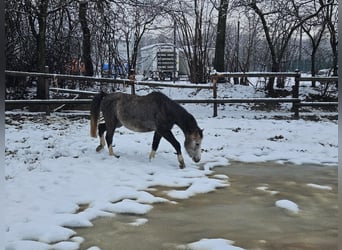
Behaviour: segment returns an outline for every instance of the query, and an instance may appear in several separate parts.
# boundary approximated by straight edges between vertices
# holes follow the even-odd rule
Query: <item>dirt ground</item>
[[[177,249],[177,246],[197,241],[203,238],[222,238],[234,241],[234,245],[247,249],[298,249],[333,250],[337,249],[338,223],[337,180],[337,166],[299,165],[270,163],[247,163],[233,162],[228,166],[215,168],[215,174],[225,174],[229,177],[230,186],[207,194],[201,194],[186,200],[176,200],[177,204],[164,203],[154,204],[154,208],[148,214],[141,216],[127,215],[118,215],[113,218],[100,218],[93,221],[94,226],[90,228],[80,228],[74,229],[85,240],[80,249],[87,249],[92,246],[96,246],[103,250],[132,250]],[[276,206],[275,202],[282,199],[291,200],[297,204],[300,210],[297,214]],[[148,222],[139,226],[133,226],[129,224],[139,218],[146,218]],[[309,183],[317,184],[331,187],[331,191],[308,186]],[[158,187],[154,195],[164,196],[165,187]]]

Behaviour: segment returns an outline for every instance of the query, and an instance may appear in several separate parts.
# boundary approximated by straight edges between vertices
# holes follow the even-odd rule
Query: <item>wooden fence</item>
[[[338,77],[301,77],[300,72],[268,72],[254,73],[250,72],[246,73],[216,73],[211,75],[212,83],[206,84],[172,84],[149,81],[138,81],[133,78],[129,79],[123,79],[103,78],[69,75],[44,73],[11,71],[5,71],[6,76],[44,78],[45,80],[45,86],[48,90],[44,92],[47,93],[44,99],[18,100],[5,100],[5,104],[16,105],[46,105],[46,112],[50,113],[49,105],[57,104],[61,105],[70,104],[90,104],[91,100],[90,97],[98,92],[56,88],[50,87],[50,81],[67,80],[94,83],[105,83],[122,84],[126,86],[130,86],[132,94],[135,94],[135,87],[139,85],[154,87],[183,88],[206,89],[212,90],[212,99],[175,99],[176,102],[183,103],[213,103],[213,117],[217,116],[217,108],[219,104],[234,103],[292,103],[292,109],[295,118],[299,118],[299,109],[303,106],[337,106],[339,102],[304,102],[299,99],[299,87],[301,81],[316,81],[329,83],[333,82],[338,83]],[[253,77],[262,77],[266,78],[273,77],[294,78],[294,84],[292,87],[292,98],[237,98],[217,99],[217,90],[219,86],[218,80],[223,77],[233,78],[242,77],[248,78]],[[83,99],[49,99],[49,90],[77,94],[88,97]]]
[[[302,77],[300,71],[295,72],[232,72],[223,72],[215,73],[211,75],[213,83],[214,89],[214,98],[216,98],[215,94],[217,87],[217,83],[219,79],[224,77],[231,78],[244,78],[257,77],[272,78],[270,77],[294,78],[294,84],[292,87],[292,98],[268,98],[264,101],[262,101],[262,98],[257,98],[261,102],[266,103],[270,103],[274,102],[278,103],[291,102],[293,103],[292,110],[294,113],[294,118],[299,119],[299,111],[300,107],[305,106],[321,106],[319,107],[328,106],[338,106],[338,102],[304,102],[299,99],[299,92],[300,82],[307,81],[315,81],[327,84],[338,83],[338,77]],[[214,103],[214,116],[218,115],[217,114],[217,107]],[[241,103],[248,103],[248,99],[241,99]],[[234,99],[231,99],[234,104]],[[260,102],[256,100],[255,103]]]

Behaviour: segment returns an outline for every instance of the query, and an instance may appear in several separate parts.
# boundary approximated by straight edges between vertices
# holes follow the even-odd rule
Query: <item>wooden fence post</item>
[[[48,77],[45,77],[44,84],[44,99],[49,99],[49,81]],[[45,66],[45,73],[49,73],[49,66]]]
[[[44,99],[49,99],[49,85],[50,87],[49,78],[47,77],[45,77],[44,84]],[[47,115],[50,115],[50,106],[48,105],[46,105],[46,110],[45,110]],[[45,73],[49,73],[49,66],[45,66]]]
[[[129,76],[129,81],[130,79],[129,83],[131,86],[131,94],[134,95],[135,95],[135,73],[132,69]]]
[[[47,76],[43,73],[49,73],[49,67],[47,66],[44,67],[44,72],[39,72],[44,74],[38,77],[37,88],[37,99],[49,99],[49,76]],[[32,105],[34,106],[30,107],[30,111],[37,112],[46,112],[47,115],[51,114],[50,113],[50,109],[49,105]]]
[[[218,76],[214,76],[213,79],[213,99],[217,99],[217,88]],[[213,117],[217,117],[217,103],[215,102],[213,106]]]
[[[296,72],[295,81],[295,85],[292,86],[292,94],[293,98],[299,98],[299,89],[300,79],[301,75],[299,70],[294,71]],[[293,109],[294,114],[294,118],[297,119],[299,118],[299,107],[298,102],[293,102],[292,111]]]

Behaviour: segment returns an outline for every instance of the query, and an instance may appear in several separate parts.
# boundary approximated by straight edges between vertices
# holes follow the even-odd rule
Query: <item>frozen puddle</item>
[[[76,229],[77,235],[85,239],[80,249],[88,249],[95,246],[103,250],[116,249],[138,249],[142,250],[161,249],[195,249],[205,246],[211,249],[337,249],[338,222],[337,193],[337,167],[329,166],[299,165],[268,163],[241,163],[233,162],[230,166],[215,168],[215,174],[229,177],[230,186],[222,188],[210,193],[196,195],[188,199],[177,200],[166,195],[172,188],[156,187],[154,194],[177,202],[153,204],[153,209],[145,215],[117,215],[112,218],[100,218],[93,221],[94,227]],[[214,248],[223,244],[228,248]]]

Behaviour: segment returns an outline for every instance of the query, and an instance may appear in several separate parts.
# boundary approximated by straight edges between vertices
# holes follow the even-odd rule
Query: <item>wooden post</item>
[[[216,99],[217,97],[217,88],[218,76],[214,76],[213,79],[213,98]],[[213,106],[213,117],[217,117],[217,103],[215,102]]]
[[[44,84],[44,99],[49,99],[49,78],[47,77],[45,77]],[[50,106],[48,105],[46,105],[46,109],[45,110],[47,115],[50,115]],[[49,73],[49,66],[45,66],[45,73]]]
[[[129,77],[129,81],[130,79],[129,83],[131,86],[131,94],[134,95],[135,95],[135,74],[134,70],[131,70]]]
[[[44,74],[45,73],[49,73],[49,67],[47,66],[44,67],[44,72],[38,72],[42,74],[39,77],[38,75],[37,97],[35,98],[40,99],[49,99],[49,77]],[[44,104],[45,105],[32,105],[34,106],[30,107],[30,111],[37,112],[46,112],[47,116],[48,114],[49,116],[50,112],[48,105]]]
[[[295,85],[292,86],[292,94],[293,98],[299,98],[299,91],[300,77],[301,75],[299,70],[294,71],[296,72],[295,81]],[[294,118],[297,119],[299,118],[299,107],[298,102],[293,102],[292,110],[294,113]]]
[[[38,79],[37,94],[36,98],[39,99],[47,99],[48,93],[49,89],[48,91],[46,80],[46,77],[44,76],[40,76]],[[49,69],[49,67],[47,66],[44,67],[44,72],[39,72],[42,73],[48,73]]]

